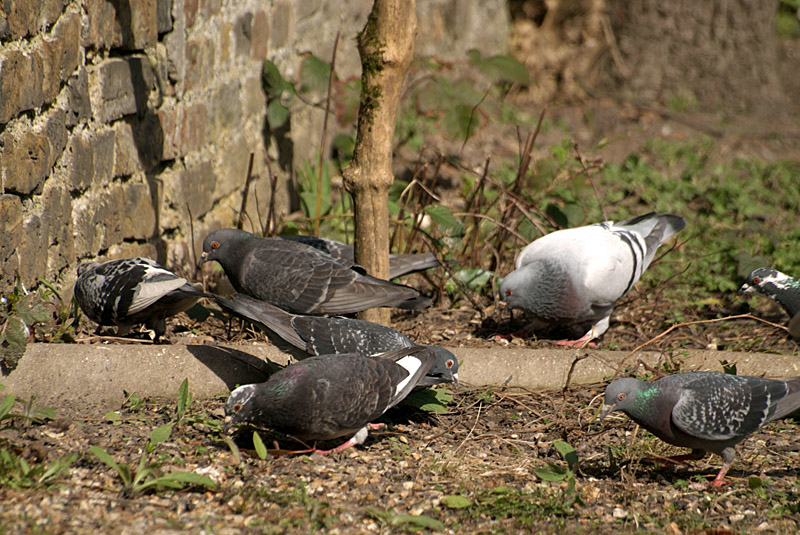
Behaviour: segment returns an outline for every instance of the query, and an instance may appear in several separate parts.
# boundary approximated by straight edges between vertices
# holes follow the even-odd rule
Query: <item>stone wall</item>
[[[280,178],[275,204],[282,215],[290,212],[294,164],[315,152],[323,113],[307,106],[292,111],[289,158],[285,146],[270,140],[264,123],[266,101],[261,82],[262,61],[269,57],[288,78],[296,74],[305,53],[329,59],[337,30],[343,31],[337,55],[337,72],[345,76],[361,72],[353,38],[366,19],[372,1],[294,0],[5,0],[0,7],[0,294],[10,291],[18,280],[29,289],[41,278],[68,289],[74,281],[76,264],[87,259],[145,255],[183,270],[192,262],[190,221],[194,227],[196,249],[209,229],[235,224],[251,152],[255,155],[246,229],[260,228],[271,193],[266,169],[267,154]],[[503,1],[432,0],[419,2],[420,22],[418,49],[430,55],[463,58],[467,48],[478,47],[486,53],[504,52],[509,20]],[[491,36],[480,35],[487,19],[493,21]]]

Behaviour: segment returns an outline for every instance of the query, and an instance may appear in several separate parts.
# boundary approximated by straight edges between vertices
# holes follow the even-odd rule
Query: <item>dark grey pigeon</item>
[[[735,445],[769,422],[785,417],[800,408],[800,377],[776,380],[711,372],[692,372],[670,375],[650,383],[631,378],[625,378],[614,381],[606,389],[601,419],[614,411],[622,411],[638,424],[666,442],[678,446],[691,448],[697,459],[709,452],[722,456],[723,465],[711,486],[720,485],[735,457]]]
[[[226,403],[225,429],[237,423],[247,423],[273,429],[304,441],[319,441],[351,436],[346,442],[332,450],[314,450],[319,453],[337,452],[354,445],[363,443],[370,428],[380,427],[372,422],[407,396],[433,364],[434,356],[427,348],[412,347],[392,351],[376,357],[365,357],[355,354],[314,356],[287,367],[271,376],[266,382],[241,386],[232,392]]]
[[[396,349],[412,347],[417,345],[403,334],[389,327],[372,322],[349,318],[294,315],[269,304],[242,294],[236,294],[232,300],[217,296],[213,297],[221,307],[229,313],[251,322],[264,331],[276,346],[300,360],[316,355],[339,354],[357,354],[363,356],[372,356]],[[458,361],[450,351],[438,346],[427,346],[435,356],[434,364],[425,376],[419,381],[418,386],[424,387],[442,383],[452,383],[458,386]]]
[[[81,264],[78,268],[78,277],[74,289],[74,295],[83,312],[93,321],[104,326],[118,326],[118,336],[126,335],[134,325],[143,323],[155,333],[156,340],[166,332],[166,318],[189,309],[198,299],[209,296],[151,259],[138,257],[108,261],[104,263],[90,262]]]
[[[430,306],[431,301],[413,288],[368,276],[359,267],[341,263],[329,255],[313,247],[294,241],[277,238],[262,238],[237,229],[221,229],[208,234],[204,242],[201,263],[214,260],[220,263],[233,286],[239,292],[269,303],[296,314],[349,314],[371,308],[389,306],[408,309],[416,309]]]
[[[413,254],[389,254],[389,280],[408,274],[440,266],[441,264],[433,253],[417,253]],[[286,235],[278,237],[309,245],[325,252],[343,264],[355,265],[354,254],[354,246],[345,244],[331,239],[297,235]]]
[[[630,290],[650,264],[659,246],[666,240],[685,227],[685,220],[679,215],[648,213],[616,224],[610,221],[582,227],[557,231],[537,239],[522,250],[516,261],[515,270],[505,277],[500,288],[500,296],[513,309],[523,309],[540,321],[551,324],[575,324],[592,323],[590,330],[578,340],[558,342],[563,345],[582,347],[608,330],[611,313],[616,302]]]

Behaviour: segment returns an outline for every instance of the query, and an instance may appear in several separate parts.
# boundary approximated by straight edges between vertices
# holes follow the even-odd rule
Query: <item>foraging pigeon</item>
[[[551,233],[536,240],[524,248],[516,260],[515,270],[505,277],[500,288],[501,297],[512,308],[524,309],[537,319],[552,324],[594,323],[591,328],[581,339],[559,343],[581,348],[608,330],[610,316],[616,301],[626,294],[638,280],[649,265],[661,243],[685,227],[685,220],[679,215],[650,213],[615,224],[611,221]]]
[[[440,266],[440,262],[433,253],[419,253],[415,254],[389,254],[389,279],[393,279],[407,274]],[[278,237],[306,244],[325,252],[341,263],[353,266],[355,262],[354,247],[331,239],[297,235],[286,235]]]
[[[340,354],[357,354],[363,356],[372,356],[396,349],[412,347],[417,345],[403,334],[384,325],[362,320],[340,317],[328,317],[293,315],[274,306],[242,294],[236,294],[233,300],[214,296],[217,303],[226,311],[259,326],[276,346],[300,360],[317,355]],[[438,346],[427,346],[435,356],[433,365],[417,386],[425,387],[443,383],[452,383],[458,386],[458,361],[450,351]]]
[[[710,451],[723,458],[723,465],[711,486],[719,486],[735,457],[734,446],[767,423],[786,416],[800,408],[800,377],[778,380],[744,376],[737,376],[714,372],[691,372],[670,375],[650,383],[631,378],[625,378],[614,381],[606,389],[601,419],[614,411],[622,411],[638,424],[666,442],[678,446],[691,448],[698,459]]]
[[[187,310],[199,299],[208,295],[150,259],[138,257],[108,261],[104,263],[88,262],[78,266],[78,277],[74,289],[74,295],[81,308],[90,319],[101,325],[118,327],[118,336],[124,336],[135,324],[144,323],[147,328],[153,330],[157,339],[166,332],[165,318]]]
[[[353,354],[315,356],[296,363],[272,375],[266,382],[241,386],[232,392],[226,403],[225,429],[241,421],[277,430],[302,440],[326,440],[352,435],[345,443],[331,450],[314,450],[320,453],[337,452],[354,445],[363,443],[368,433],[368,428],[378,427],[370,423],[407,396],[432,365],[434,357],[428,349],[421,347],[412,347],[392,351],[376,357],[365,357]]]
[[[209,234],[204,241],[201,263],[212,260],[218,261],[236,290],[296,314],[345,314],[358,312],[370,308],[388,306],[410,309],[428,307],[432,302],[413,288],[368,276],[359,267],[344,264],[316,248],[294,241],[277,238],[262,238],[237,229],[220,229]]]
[[[747,280],[738,290],[738,295],[750,294],[759,292],[779,303],[790,316],[789,332],[795,339],[800,339],[800,280],[792,277],[774,269],[762,267],[754,270],[748,275]]]

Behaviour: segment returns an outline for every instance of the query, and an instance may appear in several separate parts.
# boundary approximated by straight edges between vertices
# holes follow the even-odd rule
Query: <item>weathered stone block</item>
[[[116,121],[114,125],[115,139],[113,176],[118,177],[131,175],[140,169],[140,164],[138,150],[134,138],[133,129],[130,121]]]
[[[50,38],[46,38],[40,45],[40,52],[43,63],[43,98],[45,102],[50,102],[56,97],[61,83],[67,80],[72,72],[77,68],[80,54],[80,35],[81,27],[80,18],[77,13],[69,13],[62,17],[58,22]]]
[[[184,10],[185,24],[187,29],[193,26],[197,15],[199,4],[198,0],[184,0]]]
[[[4,10],[9,32],[9,36],[14,39],[24,37],[35,32],[37,26],[39,9],[41,9],[41,0],[29,0],[28,2],[12,1],[6,1],[2,2],[2,9]]]
[[[214,67],[215,50],[213,42],[205,37],[186,42],[186,57],[184,83],[184,87],[185,91],[190,91],[196,89],[205,87],[212,76]]]
[[[204,103],[198,103],[185,108],[180,128],[180,154],[185,155],[203,148],[207,140],[208,118],[208,109]]]
[[[220,178],[217,182],[217,186],[214,195],[217,199],[222,198],[242,188],[246,179],[247,171],[251,149],[245,137],[241,133],[231,137],[227,144],[222,147],[222,156],[220,166]]]
[[[186,47],[186,41],[185,32],[180,29],[176,29],[168,34],[163,38],[167,54],[167,74],[171,82],[176,83],[180,82],[185,77]]]
[[[47,166],[50,170],[64,151],[68,138],[68,132],[66,122],[67,118],[65,109],[55,108],[48,113],[47,121],[44,128],[44,132],[50,143],[50,152]]]
[[[32,215],[24,222],[22,239],[19,245],[19,272],[22,283],[27,287],[33,286],[37,278],[46,276],[48,264],[48,248],[50,239],[48,225],[37,215]]]
[[[157,111],[157,117],[163,138],[161,153],[162,160],[171,160],[176,158],[179,154],[179,143],[178,118],[178,113],[176,109],[172,107],[163,107]]]
[[[82,133],[76,133],[71,136],[68,142],[63,158],[64,164],[67,170],[68,183],[71,191],[82,191],[87,189],[92,183],[94,175],[94,159],[90,136]]]
[[[103,122],[108,122],[136,112],[142,113],[146,110],[149,93],[155,86],[154,76],[149,61],[141,56],[134,56],[123,59],[110,59],[101,64],[93,75],[99,88],[92,96],[92,102],[96,118]]]
[[[157,0],[157,30],[159,35],[166,33],[172,30],[173,26],[172,12],[173,0]]]
[[[188,224],[187,205],[193,219],[197,220],[212,207],[215,199],[213,194],[218,179],[210,162],[206,161],[179,172],[162,175],[163,185],[163,195],[162,210],[160,218],[161,232]]]
[[[271,30],[269,34],[271,49],[280,48],[288,45],[293,37],[295,32],[295,19],[293,3],[287,0],[278,0],[273,5],[270,16]]]
[[[26,55],[18,50],[7,50],[0,58],[0,123],[5,123],[23,111],[32,109],[42,104],[43,98],[42,83],[43,79],[42,62],[41,56],[37,54]]]
[[[133,175],[138,170],[148,171],[161,161],[163,142],[163,135],[159,119],[154,116],[148,115],[142,119],[133,117],[114,123],[115,140],[114,153],[114,164],[113,177]]]
[[[243,86],[244,113],[247,118],[264,114],[266,109],[266,96],[260,76],[252,76],[245,79]]]
[[[47,186],[43,194],[43,202],[42,219],[46,221],[49,230],[50,242],[48,248],[48,266],[51,271],[58,271],[72,263],[75,259],[72,219],[72,201],[68,190],[60,185]]]
[[[253,17],[252,13],[245,13],[236,19],[233,30],[236,55],[241,57],[249,55],[252,47],[251,41],[252,37],[252,23]]]
[[[240,126],[242,121],[242,106],[240,97],[241,89],[240,84],[238,80],[234,80],[224,84],[219,88],[215,102],[215,119],[217,128],[228,128]]]
[[[94,185],[107,185],[111,180],[113,172],[114,160],[115,134],[114,130],[110,129],[94,132],[91,137],[91,149],[93,156],[93,161],[94,173],[92,180]]]
[[[123,229],[124,238],[129,239],[145,240],[150,238],[155,234],[156,228],[156,219],[153,200],[148,184],[129,184],[124,189],[126,205]]]
[[[101,192],[83,196],[73,203],[73,214],[75,252],[79,257],[88,256],[95,256],[99,251],[122,241],[125,209],[125,197],[122,187],[118,184],[113,184]]]
[[[50,144],[46,136],[40,133],[25,131],[27,132],[7,132],[2,135],[0,142],[3,146],[2,157],[6,191],[27,195],[40,188],[44,180],[49,174]]]
[[[67,84],[67,91],[69,106],[67,120],[67,125],[71,127],[88,118],[92,115],[91,101],[89,96],[88,75],[85,67],[81,67],[69,77]]]
[[[202,0],[202,10],[206,17],[212,17],[220,13],[222,5],[222,0]]]
[[[127,0],[84,0],[84,9],[88,16],[89,26],[83,41],[84,46],[97,49],[121,47],[127,50],[141,50],[156,43],[158,34],[158,21],[157,0],[138,0],[134,2]]]
[[[251,40],[251,58],[261,60],[267,57],[267,46],[269,38],[269,22],[265,10],[260,10],[255,13],[252,23]]]
[[[20,198],[15,195],[3,194],[0,198],[0,292],[5,293],[13,288],[15,280],[15,273],[19,266],[18,253],[19,244],[22,238],[22,207]]]

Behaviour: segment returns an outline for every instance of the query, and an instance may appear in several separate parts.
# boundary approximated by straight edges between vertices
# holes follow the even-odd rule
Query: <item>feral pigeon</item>
[[[557,231],[537,239],[522,250],[516,261],[515,270],[505,277],[500,288],[501,297],[512,308],[523,309],[541,321],[553,324],[567,324],[592,323],[591,329],[579,340],[559,343],[581,348],[608,330],[610,316],[616,301],[625,295],[639,279],[651,262],[659,245],[685,227],[685,220],[679,215],[650,213],[615,224],[610,221],[582,227]]]
[[[156,340],[166,332],[166,318],[189,309],[199,298],[208,297],[205,293],[191,285],[184,279],[171,272],[150,259],[138,257],[108,261],[104,263],[90,262],[81,264],[78,268],[78,277],[74,289],[74,295],[83,312],[92,320],[101,325],[118,327],[118,335],[122,336],[128,333],[132,326],[143,323],[155,333]]]
[[[638,424],[666,442],[677,446],[691,448],[697,459],[709,452],[722,456],[723,465],[711,486],[719,486],[735,457],[734,446],[767,423],[785,417],[800,408],[800,377],[782,380],[776,380],[711,372],[691,372],[670,375],[650,383],[631,378],[625,378],[614,381],[606,389],[601,419],[614,411],[622,411]]]
[[[434,358],[428,348],[412,347],[392,351],[376,357],[365,357],[353,354],[314,356],[289,366],[272,375],[266,382],[241,386],[232,392],[226,403],[225,429],[240,422],[271,428],[304,441],[319,441],[351,436],[345,443],[332,450],[314,450],[320,453],[338,452],[353,445],[363,443],[370,427],[376,427],[372,422],[407,396],[432,365]]]
[[[296,315],[284,311],[274,306],[242,294],[236,294],[233,300],[214,296],[217,303],[227,312],[258,326],[276,346],[300,360],[316,355],[337,354],[357,354],[363,356],[372,356],[396,349],[412,347],[417,345],[403,334],[387,326],[367,321],[341,317],[327,317]],[[417,385],[423,387],[443,383],[452,383],[458,386],[458,361],[450,351],[438,346],[427,346],[435,356],[434,364]]]
[[[358,267],[339,262],[329,255],[313,247],[294,241],[277,238],[262,238],[237,229],[221,229],[208,234],[204,242],[201,264],[214,259],[220,263],[233,286],[239,292],[264,301],[296,314],[349,314],[376,307],[390,306],[409,309],[424,308],[432,303],[413,288],[368,276]]]
[[[739,295],[749,294],[759,292],[779,303],[790,316],[789,331],[793,337],[800,339],[800,280],[792,277],[774,269],[762,267],[754,270],[748,275],[747,280],[738,290]]]
[[[421,271],[442,265],[433,253],[418,253],[414,254],[389,254],[389,280],[411,273]],[[297,235],[285,235],[278,237],[312,246],[328,254],[338,261],[344,264],[355,265],[354,254],[354,246],[345,244],[331,239]]]

